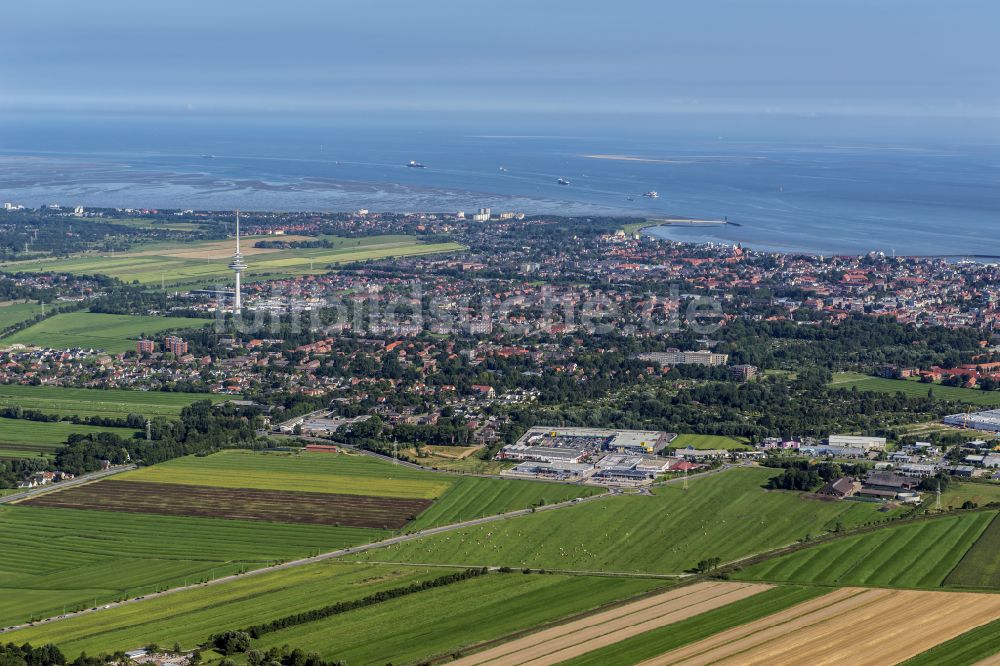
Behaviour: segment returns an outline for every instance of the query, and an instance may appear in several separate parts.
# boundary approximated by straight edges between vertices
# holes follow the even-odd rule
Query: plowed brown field
[[[306,492],[229,488],[148,482],[105,480],[39,496],[20,503],[26,506],[96,510],[295,523],[393,529],[401,528],[432,504],[432,500]]]

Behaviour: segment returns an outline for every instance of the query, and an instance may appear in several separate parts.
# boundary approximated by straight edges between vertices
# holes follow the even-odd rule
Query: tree
[[[225,655],[245,652],[250,648],[251,638],[247,632],[234,630],[228,630],[213,636],[212,643],[216,650]]]
[[[716,569],[721,563],[721,558],[717,557],[701,559],[696,565],[695,570],[699,573],[705,573]]]

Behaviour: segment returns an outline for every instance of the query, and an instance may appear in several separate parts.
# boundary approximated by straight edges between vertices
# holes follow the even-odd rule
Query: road
[[[123,472],[136,469],[136,465],[127,465],[114,467],[108,470],[94,472],[77,477],[71,480],[46,485],[26,490],[22,492],[5,496],[0,498],[0,504],[15,502],[39,495],[62,490],[94,481]]]

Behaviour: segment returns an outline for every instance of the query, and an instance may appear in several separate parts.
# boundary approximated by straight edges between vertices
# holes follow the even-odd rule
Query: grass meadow
[[[665,585],[662,580],[587,578],[550,575],[493,574],[442,588],[437,588],[264,636],[254,647],[291,643],[308,647],[330,658],[347,659],[350,664],[383,663],[389,654],[394,663],[403,663],[488,640]],[[342,601],[348,601],[445,574],[440,568],[324,562],[282,571],[270,572],[212,587],[196,589],[44,625],[23,629],[4,637],[10,640],[40,644],[54,640],[67,655],[129,649],[152,642],[192,648],[218,631],[245,626]]]
[[[46,509],[4,504],[0,511],[0,626],[28,620],[31,616],[49,616],[71,609],[149,593],[161,589],[265,566],[269,563],[301,557],[375,540],[388,534],[382,530],[151,515],[66,509]]]
[[[739,579],[807,584],[894,587],[932,589],[941,587],[952,572],[994,518],[996,512],[975,512],[882,529],[878,531],[836,540],[754,565],[736,575]]]
[[[234,242],[210,242],[175,245],[160,249],[149,249],[109,256],[88,255],[62,260],[49,259],[9,264],[8,270],[45,272],[53,270],[75,274],[103,274],[128,282],[137,281],[142,284],[171,286],[229,284],[233,274],[228,268]],[[243,275],[250,280],[266,276],[272,278],[325,273],[331,265],[386,258],[458,251],[465,248],[457,243],[420,243],[416,238],[405,236],[375,236],[364,238],[342,238],[334,248],[302,248],[283,250],[252,251],[252,244],[247,246],[249,267]],[[265,240],[282,240],[277,237]]]
[[[432,655],[451,655],[466,647],[597,607],[604,604],[665,586],[662,580],[630,578],[610,578],[512,573],[490,575],[405,597],[316,622],[309,623],[269,634],[254,642],[256,647],[305,645],[329,659],[341,659],[354,666],[418,662]]]
[[[0,331],[3,331],[11,327],[31,319],[42,312],[42,307],[36,303],[31,302],[27,303],[16,303],[0,304]]]
[[[810,533],[814,535],[833,528],[838,521],[847,527],[886,519],[875,504],[827,502],[802,498],[798,493],[762,490],[761,486],[775,470],[739,468],[691,481],[688,491],[676,485],[659,487],[654,496],[619,496],[551,512],[544,512],[433,536],[365,553],[364,558],[377,561],[503,566],[571,570],[678,574],[692,567],[702,558],[715,557],[728,561],[792,543]]]
[[[265,573],[206,588],[198,588],[59,622],[25,629],[12,634],[13,639],[39,644],[53,640],[68,654],[110,652],[119,649],[126,650],[152,642],[168,645],[178,642],[185,648],[192,648],[219,630],[242,627],[339,601],[353,600],[387,589],[440,576],[442,571],[432,569],[323,562],[295,568]]]
[[[744,450],[751,449],[746,439],[715,435],[685,434],[680,434],[669,444],[670,448],[681,449],[690,447],[696,449],[702,450],[711,449]]]
[[[951,586],[987,588],[1000,590],[1000,514],[996,514],[993,520],[948,576],[945,580],[945,584]]]
[[[41,422],[18,419],[0,418],[0,457],[32,457],[42,454],[51,454],[64,443],[70,434],[87,434],[103,432],[110,432],[125,438],[131,437],[136,431],[126,428],[122,428],[79,425],[68,422]],[[5,451],[14,454],[20,451],[22,455],[6,455]]]
[[[835,373],[829,385],[830,388],[850,390],[856,387],[858,391],[876,392],[893,394],[899,392],[909,396],[926,397],[931,390],[934,398],[990,407],[1000,405],[1000,391],[989,391],[924,383],[914,380],[878,378],[851,372]]]
[[[119,480],[142,481],[235,488],[248,488],[428,499],[440,497],[451,486],[454,476],[430,473],[403,466],[395,466],[369,456],[323,453],[255,452],[229,449],[204,457],[191,456],[179,458],[116,476]]]
[[[109,353],[119,353],[135,349],[135,342],[142,336],[153,336],[167,331],[203,327],[213,324],[211,319],[108,314],[85,312],[74,312],[55,315],[9,336],[2,341],[6,344],[21,344],[60,349],[79,348],[101,349]]]
[[[232,397],[209,394],[179,393],[71,388],[52,386],[10,385],[0,384],[0,407],[19,405],[24,408],[61,416],[81,416],[124,417],[131,413],[137,413],[147,417],[163,416],[168,417],[179,415],[183,408],[199,400],[223,401]]]

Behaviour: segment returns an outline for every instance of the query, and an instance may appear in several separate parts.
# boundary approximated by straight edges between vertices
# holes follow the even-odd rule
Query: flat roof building
[[[975,429],[992,432],[1000,432],[1000,409],[994,409],[971,413],[954,414],[944,417],[943,422],[947,425],[958,427]]]
[[[880,451],[885,449],[886,441],[885,437],[876,437],[845,435],[830,435],[828,439],[828,444],[832,446],[862,448],[866,450],[873,450]]]

